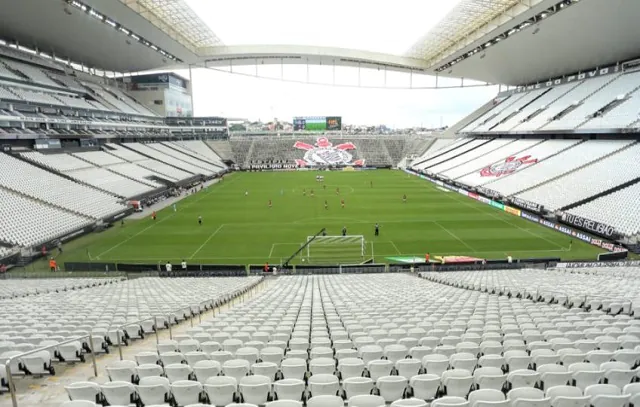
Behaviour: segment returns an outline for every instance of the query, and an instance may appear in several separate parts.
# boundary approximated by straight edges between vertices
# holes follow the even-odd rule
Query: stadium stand
[[[146,145],[177,160],[187,163],[192,166],[196,168],[200,169],[200,172],[204,172],[204,175],[213,175],[219,172],[221,168],[208,162],[206,162],[191,155],[165,145],[161,143],[152,143]]]
[[[639,330],[631,319],[612,316],[619,311],[629,312],[629,302],[620,294],[630,289],[622,285],[629,279],[623,275],[607,281],[605,275],[567,278],[565,272],[529,270],[509,272],[488,270],[484,272],[424,273],[420,280],[408,275],[356,275],[284,277],[256,297],[192,329],[178,340],[161,341],[155,352],[140,352],[129,362],[131,373],[123,382],[110,371],[120,365],[106,366],[111,382],[96,389],[99,399],[115,400],[114,388],[120,389],[120,394],[150,400],[166,397],[184,400],[178,404],[230,405],[237,398],[260,406],[275,398],[314,405],[314,399],[338,395],[339,405],[358,405],[356,401],[375,393],[375,406],[397,403],[410,393],[420,402],[444,403],[456,396],[463,406],[491,389],[510,405],[524,391],[543,393],[551,388],[552,378],[548,373],[548,364],[554,364],[572,390],[589,396],[601,378],[608,375],[606,361],[616,360],[624,378],[612,375],[609,382],[619,394],[632,382],[640,355],[634,348],[640,341],[635,335]],[[130,388],[136,376],[166,375],[166,386]],[[588,359],[600,373],[593,382],[584,381],[582,363]],[[536,294],[542,299],[567,300],[571,310],[561,304],[539,301],[531,291],[532,281],[542,282]],[[78,384],[66,387],[71,399],[82,399]],[[605,284],[603,294],[613,296],[605,300],[591,297],[600,284]],[[511,299],[487,293],[497,289],[512,293]],[[465,289],[440,284],[434,281],[470,287]],[[151,358],[163,364],[146,365]],[[552,406],[549,399],[536,405]],[[583,312],[581,305],[597,311]],[[184,394],[186,388],[192,389],[190,396]],[[516,294],[533,298],[515,298]],[[558,293],[558,288],[571,294]]]
[[[154,173],[161,174],[161,178],[166,178],[172,181],[181,181],[193,177],[193,174],[156,160],[143,155],[117,144],[109,143],[105,143],[105,151],[118,157],[136,164],[136,165]],[[156,152],[152,149],[152,153]]]
[[[556,179],[547,182],[540,186],[516,195],[524,199],[541,204],[550,210],[561,209],[571,204],[611,189],[640,177],[640,145],[636,143],[612,154],[602,158],[588,165],[584,165],[570,173]],[[624,171],[619,170],[624,167]]]
[[[464,140],[459,143],[455,143],[442,149],[429,154],[429,152],[426,157],[422,157],[414,163],[414,167],[419,170],[425,170],[431,167],[445,162],[450,159],[466,153],[473,150],[478,147],[491,141],[490,139],[472,139],[470,140]]]
[[[104,219],[127,210],[125,206],[119,203],[117,197],[71,180],[32,165],[26,162],[6,154],[0,154],[0,186],[37,200],[77,214],[83,217],[89,217],[93,219]],[[20,177],[14,176],[14,172],[18,172]]]
[[[196,166],[190,163],[177,158],[162,151],[162,148],[157,149],[149,146],[151,145],[136,143],[125,143],[121,145],[142,154],[168,165],[176,167],[195,175],[200,174],[211,174],[210,171]]]
[[[91,335],[95,351],[108,350],[109,345],[118,345],[118,331],[122,342],[126,344],[135,339],[143,338],[145,333],[151,333],[192,317],[229,299],[259,282],[260,277],[221,277],[213,281],[204,279],[174,279],[144,278],[103,285],[97,285],[81,290],[66,290],[47,293],[43,286],[50,280],[41,280],[30,283],[27,291],[35,289],[46,294],[0,300],[0,329],[2,333],[0,345],[0,367],[4,373],[6,361],[9,357],[41,347],[75,339],[76,341],[60,345],[51,352],[37,353],[32,356],[41,364],[37,372],[26,368],[28,361],[27,357],[22,358],[19,364],[11,366],[12,372],[18,373],[43,374],[41,366],[49,367],[54,362],[66,362],[85,361],[85,353],[92,351],[87,336]],[[80,279],[77,284],[84,287],[88,281]],[[62,283],[54,283],[52,287],[60,287]],[[158,324],[156,328],[153,317],[157,318]]]
[[[44,154],[37,152],[25,152],[20,155],[29,160],[47,167],[79,181],[123,198],[131,198],[151,192],[153,188],[105,169],[97,167],[88,162],[69,154]]]
[[[236,160],[231,144],[228,140],[206,140],[205,143],[224,161],[234,161],[237,163],[240,161]]]
[[[427,171],[431,173],[443,173],[460,165],[468,162],[480,157],[491,154],[496,150],[499,150],[504,147],[515,141],[514,139],[496,139],[486,143],[459,156],[451,158],[433,166],[428,167]]]
[[[501,180],[505,177],[509,177],[515,175],[519,171],[525,169],[529,164],[522,164],[515,168],[510,169],[510,172],[495,172],[490,170],[496,166],[503,166],[507,157],[506,155],[503,159],[495,160],[485,160],[483,157],[476,160],[478,164],[482,163],[478,168],[479,170],[463,177],[456,179],[461,183],[473,187],[487,184],[496,180],[496,178]],[[542,140],[542,142],[528,149],[522,150],[516,158],[529,156],[533,160],[538,160],[534,162],[540,162],[561,152],[572,147],[581,142],[580,140],[558,140],[551,139],[547,140]],[[481,171],[487,167],[490,171]],[[522,143],[522,140],[517,143]]]
[[[485,187],[498,192],[504,196],[510,196],[537,186],[568,173],[632,145],[634,141],[616,140],[588,140],[577,144],[533,165],[527,167],[509,176],[484,184]]]
[[[59,237],[76,231],[94,223],[90,218],[78,215],[22,196],[5,190],[0,190],[0,210],[4,213],[13,215],[0,217],[0,240],[11,245],[31,247],[53,240]]]
[[[493,164],[499,160],[503,161],[509,157],[521,155],[531,149],[532,150],[544,140],[528,139],[521,140],[513,140],[513,142],[507,143],[502,147],[485,154],[478,155],[475,159],[464,155],[465,159],[462,164],[442,172],[441,175],[450,179],[457,179],[471,173],[475,173],[485,168],[487,164]]]
[[[202,140],[181,140],[183,141],[165,142],[162,143],[173,148],[181,152],[192,156],[203,162],[211,163],[220,168],[226,168],[226,166],[218,155]]]
[[[637,183],[620,190],[567,210],[569,213],[609,225],[615,227],[618,232],[625,236],[634,236],[640,234],[640,213],[634,203],[640,201],[640,184]]]
[[[27,279],[15,280],[5,280],[0,287],[0,299],[4,299],[31,296],[63,291],[94,287],[114,283],[120,281],[120,278],[67,278],[45,279],[37,279],[31,280]]]

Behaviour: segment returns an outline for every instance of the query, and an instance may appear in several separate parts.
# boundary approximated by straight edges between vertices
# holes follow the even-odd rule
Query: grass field
[[[110,261],[151,263],[186,260],[193,263],[245,264],[278,263],[296,251],[308,236],[326,227],[329,235],[338,235],[344,225],[350,235],[365,235],[368,256],[381,263],[391,256],[423,256],[427,251],[433,255],[464,255],[492,259],[503,259],[509,254],[515,257],[560,257],[564,259],[594,259],[599,249],[575,240],[570,251],[568,237],[452,192],[445,192],[428,182],[395,170],[377,170],[357,172],[324,172],[326,189],[315,180],[316,172],[293,172],[233,173],[220,183],[178,202],[176,212],[170,207],[158,212],[158,219],[127,220],[123,227],[118,224],[104,233],[87,235],[66,245],[64,253],[58,257],[59,264],[68,261]],[[342,257],[334,262],[356,261],[361,253],[346,246]],[[374,238],[374,225],[380,223],[380,236]],[[197,217],[202,216],[204,225],[198,226]],[[341,208],[340,199],[345,199],[346,208]],[[315,197],[308,196],[311,189],[315,190]],[[403,193],[407,195],[407,203],[402,202]],[[273,208],[268,207],[269,198],[273,203]],[[325,199],[330,208],[323,208]]]

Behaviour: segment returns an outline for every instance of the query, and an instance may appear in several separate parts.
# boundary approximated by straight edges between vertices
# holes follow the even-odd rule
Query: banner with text
[[[567,224],[604,237],[610,239],[618,239],[618,234],[615,228],[606,224],[594,221],[575,215],[568,213],[563,213],[561,220],[562,222]]]

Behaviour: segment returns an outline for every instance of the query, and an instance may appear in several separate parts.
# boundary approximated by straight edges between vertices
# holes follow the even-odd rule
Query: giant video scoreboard
[[[342,130],[342,118],[338,116],[312,116],[308,117],[294,117],[293,122],[294,131],[333,131]]]

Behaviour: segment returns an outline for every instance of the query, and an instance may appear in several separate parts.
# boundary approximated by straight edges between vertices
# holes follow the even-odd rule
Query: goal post
[[[314,263],[318,263],[329,262],[334,263],[356,261],[362,260],[367,254],[367,247],[365,239],[363,235],[338,235],[334,236],[307,236],[306,253],[307,261]]]

